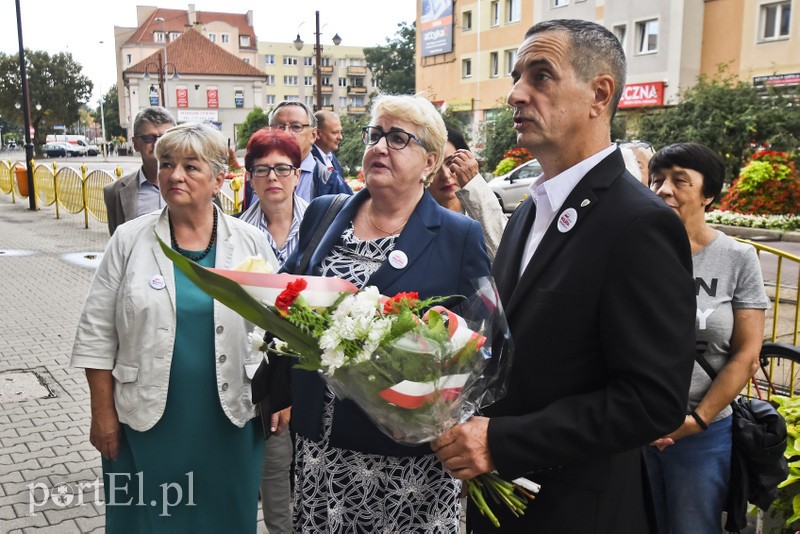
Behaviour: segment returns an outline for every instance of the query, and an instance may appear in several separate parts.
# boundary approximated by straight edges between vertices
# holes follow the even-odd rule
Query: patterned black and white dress
[[[433,454],[413,457],[384,456],[331,447],[329,443],[334,407],[334,394],[328,389],[324,408],[322,439],[316,442],[298,435],[296,446],[294,517],[294,531],[298,533],[331,533],[336,532],[385,533],[459,533],[461,483],[449,474]],[[361,240],[355,237],[352,223],[322,265],[323,275],[344,278],[362,289],[372,274],[379,268],[394,247],[396,236],[372,240]]]

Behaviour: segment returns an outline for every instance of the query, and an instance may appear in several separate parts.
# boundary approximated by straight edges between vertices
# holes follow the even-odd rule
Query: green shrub
[[[742,170],[720,202],[720,209],[743,213],[761,215],[797,214],[800,210],[800,177],[796,170],[794,160],[797,156],[782,152],[764,150],[754,154],[750,161]]]

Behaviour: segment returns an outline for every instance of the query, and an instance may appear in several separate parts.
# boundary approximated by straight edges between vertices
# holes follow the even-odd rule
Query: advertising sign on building
[[[206,93],[207,91],[207,108],[218,108],[219,104],[218,89],[215,87],[208,87]]]
[[[622,109],[651,106],[662,106],[664,101],[664,81],[659,82],[652,82],[633,84],[626,84],[620,101],[619,108]]]
[[[151,106],[158,106],[159,104],[159,95],[157,89],[152,84],[150,87],[149,98],[150,107]]]
[[[235,107],[238,108],[243,108],[244,106],[244,96],[243,89],[237,88],[234,93],[235,101]]]
[[[453,37],[452,33],[453,21],[453,0],[422,0],[422,13],[420,19],[420,28],[422,48],[421,55],[425,57],[452,52],[453,48]]]
[[[215,123],[219,122],[218,111],[214,110],[193,110],[179,109],[177,115],[177,120],[179,123],[188,122],[210,122]]]
[[[447,109],[451,111],[473,111],[473,98],[463,98],[461,99],[454,99],[447,101]]]
[[[185,87],[178,87],[176,90],[176,100],[178,108],[188,108],[188,89]]]
[[[773,75],[757,76],[753,78],[753,85],[757,88],[764,88],[768,86],[783,86],[796,85],[800,84],[800,72],[796,72],[794,73],[775,74]]]

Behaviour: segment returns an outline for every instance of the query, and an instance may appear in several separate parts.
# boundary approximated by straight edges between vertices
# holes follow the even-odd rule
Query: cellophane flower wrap
[[[422,300],[413,292],[382,296],[374,286],[359,290],[348,282],[333,278],[206,269],[180,255],[162,242],[162,250],[198,287],[257,326],[250,339],[252,352],[296,357],[298,367],[320,373],[337,397],[354,401],[382,431],[396,442],[411,445],[432,441],[445,430],[463,421],[503,396],[513,351],[511,337],[493,280],[489,276],[474,280],[475,292],[469,296],[442,296]],[[524,513],[526,500],[513,493],[517,486],[489,473],[467,483],[470,496],[493,517],[483,499],[484,493],[509,506],[517,513]],[[266,331],[275,337],[268,342],[262,341]],[[523,486],[532,494],[539,489]],[[526,498],[533,498],[523,489]]]

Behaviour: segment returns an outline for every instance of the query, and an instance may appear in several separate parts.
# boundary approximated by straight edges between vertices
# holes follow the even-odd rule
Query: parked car
[[[91,156],[96,156],[100,154],[101,154],[102,150],[99,146],[90,144],[86,148],[86,155]]]
[[[534,159],[524,163],[508,173],[491,180],[488,184],[494,193],[500,203],[503,210],[507,212],[513,212],[519,204],[529,193],[529,187],[533,180],[543,172],[541,165]]]
[[[62,143],[59,142],[55,143],[48,143],[43,146],[42,151],[45,156],[51,157],[79,156],[83,154],[81,147],[75,146],[68,143]]]

